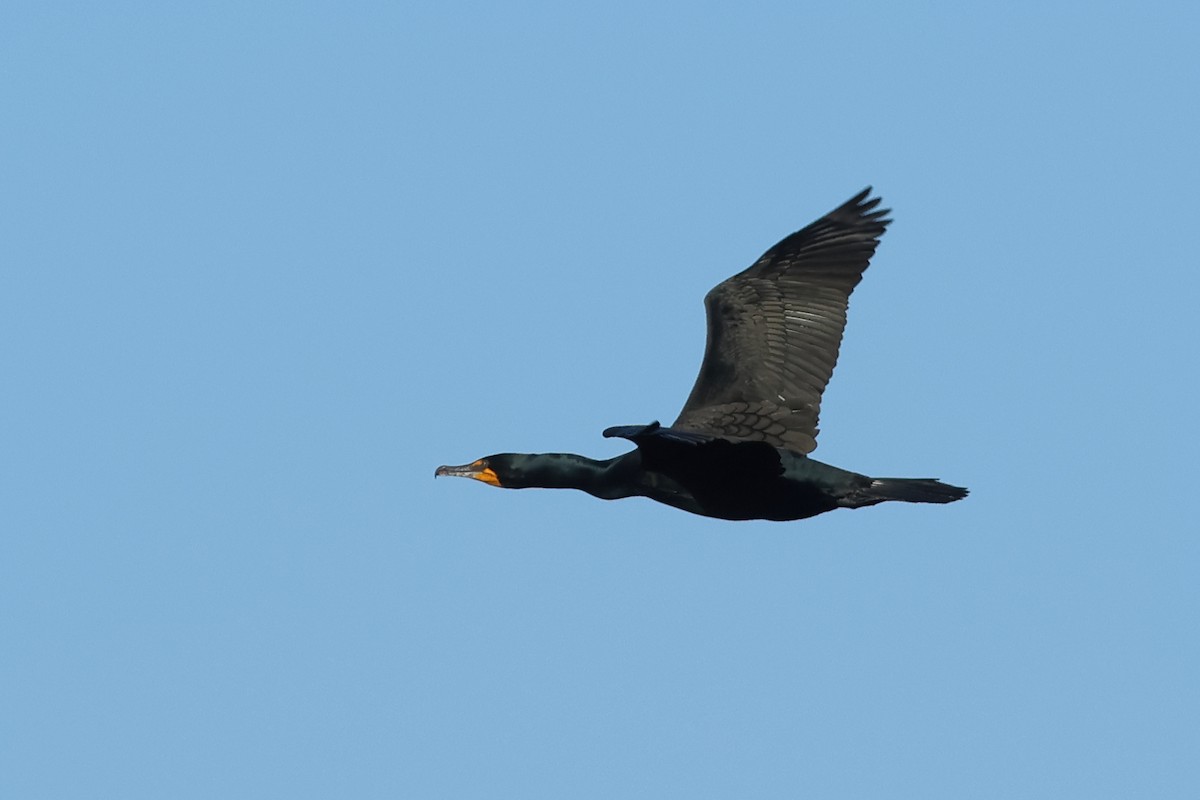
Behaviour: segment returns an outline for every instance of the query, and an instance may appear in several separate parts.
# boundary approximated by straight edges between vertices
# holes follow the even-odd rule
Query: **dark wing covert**
[[[717,285],[705,298],[708,326],[707,345],[700,372],[688,400],[673,427],[743,440],[760,441],[802,453],[815,450],[821,397],[836,363],[845,324],[849,296],[862,276],[890,220],[887,209],[875,211],[879,198],[868,199],[870,186],[843,205],[772,247],[749,268]]]

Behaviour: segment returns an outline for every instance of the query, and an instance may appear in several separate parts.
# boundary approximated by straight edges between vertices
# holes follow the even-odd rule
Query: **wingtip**
[[[613,426],[605,429],[602,433],[603,438],[632,438],[633,436],[651,433],[660,428],[660,424],[657,420],[645,425],[637,425]]]
[[[888,216],[892,213],[890,208],[877,208],[883,200],[880,196],[871,196],[874,192],[873,186],[868,185],[839,208],[834,213],[845,211],[851,213],[859,219],[883,226],[887,226],[892,221]]]

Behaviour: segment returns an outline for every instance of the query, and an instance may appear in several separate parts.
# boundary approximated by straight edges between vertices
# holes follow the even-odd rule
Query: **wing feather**
[[[708,326],[706,353],[693,390],[673,427],[736,439],[762,441],[805,454],[815,449],[821,397],[836,364],[845,324],[849,296],[861,278],[889,222],[887,210],[874,210],[880,202],[868,188],[812,224],[780,241],[747,269],[716,286],[705,298]]]

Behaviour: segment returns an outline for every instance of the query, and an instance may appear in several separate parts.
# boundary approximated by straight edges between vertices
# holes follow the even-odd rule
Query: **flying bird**
[[[948,503],[964,498],[969,490],[926,478],[876,478],[824,464],[807,456],[815,449],[821,397],[835,367],[845,324],[849,297],[862,276],[890,220],[869,187],[838,208],[770,248],[747,269],[719,284],[706,295],[707,343],[698,378],[677,420],[668,428],[657,423],[606,428],[602,435],[630,440],[636,449],[606,461],[567,453],[490,455],[462,466],[439,466],[434,475],[465,476],[499,488],[574,488],[606,500],[642,496],[696,514],[730,520],[762,519],[784,521],[806,518],[838,508],[860,508],[884,502]]]

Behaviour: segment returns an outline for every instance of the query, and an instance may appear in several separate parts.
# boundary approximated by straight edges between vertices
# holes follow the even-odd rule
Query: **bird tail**
[[[889,478],[874,478],[862,493],[874,503],[888,501],[897,501],[923,503],[951,503],[967,496],[968,489],[943,483],[935,479]]]

